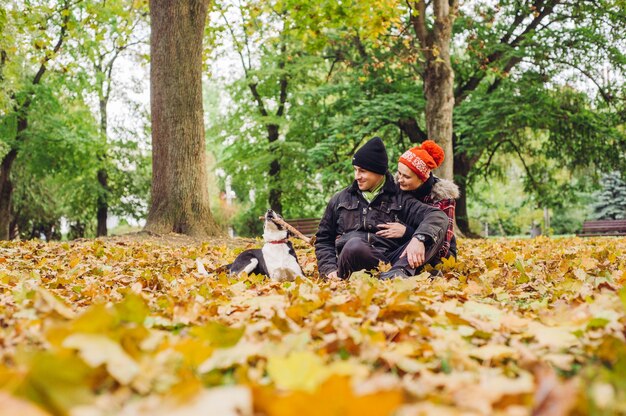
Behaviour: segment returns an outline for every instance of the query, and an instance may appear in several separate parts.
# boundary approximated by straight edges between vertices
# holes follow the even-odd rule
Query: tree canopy
[[[349,157],[364,140],[380,134],[389,149],[392,172],[398,154],[430,137],[444,144],[448,129],[437,120],[450,116],[451,133],[446,158],[461,189],[456,218],[462,231],[469,231],[468,199],[479,201],[482,183],[501,176],[514,159],[521,167],[520,189],[526,202],[539,209],[560,210],[572,203],[586,204],[580,195],[606,171],[626,172],[624,119],[625,11],[623,0],[566,3],[558,0],[518,1],[437,2],[383,0],[351,2],[283,0],[265,2],[241,0],[211,2],[202,45],[205,95],[213,97],[204,111],[209,168],[217,173],[217,190],[236,194],[238,231],[250,232],[259,225],[255,218],[268,206],[290,217],[318,216],[331,194],[351,182]],[[22,232],[32,236],[32,224],[44,222],[58,224],[62,218],[91,233],[105,234],[107,213],[143,218],[149,206],[150,158],[149,128],[126,128],[110,119],[111,95],[117,96],[116,106],[127,106],[126,116],[148,126],[147,103],[118,100],[124,94],[120,81],[130,62],[148,64],[148,6],[146,1],[118,0],[101,5],[88,0],[4,2],[0,16],[0,150],[2,161],[0,209],[3,238]],[[455,104],[443,113],[430,107],[442,98],[432,87],[446,84]],[[42,204],[39,210],[26,210],[42,189],[56,197],[56,203]],[[213,208],[224,209],[218,191],[210,197]],[[437,68],[449,58],[445,81]],[[448,16],[449,36],[441,25],[443,16]]]

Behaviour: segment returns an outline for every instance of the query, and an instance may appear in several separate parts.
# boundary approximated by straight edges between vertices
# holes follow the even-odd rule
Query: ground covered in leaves
[[[406,280],[380,281],[360,272],[347,281],[319,281],[313,251],[304,245],[296,246],[305,277],[291,283],[277,283],[255,275],[232,280],[219,269],[244,249],[261,243],[242,240],[168,244],[157,239],[87,240],[66,243],[0,242],[0,414],[149,415],[388,415],[448,414],[487,415],[626,414],[626,290],[626,238],[566,239],[539,238],[532,240],[460,240],[458,261],[445,264],[436,278],[427,273]],[[206,278],[196,272],[198,259],[210,273]]]

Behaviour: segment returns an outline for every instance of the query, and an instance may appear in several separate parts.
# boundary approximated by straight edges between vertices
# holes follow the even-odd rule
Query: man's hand
[[[407,256],[408,263],[412,268],[416,268],[420,266],[424,263],[425,259],[425,245],[420,241],[415,238],[412,238],[407,246],[402,253],[400,257]]]
[[[379,224],[377,227],[382,230],[376,232],[376,235],[386,238],[401,238],[404,234],[406,230],[406,226],[400,223],[396,222],[391,222],[389,223]]]
[[[327,277],[327,279],[337,279],[338,277],[338,271],[334,271],[326,275]]]

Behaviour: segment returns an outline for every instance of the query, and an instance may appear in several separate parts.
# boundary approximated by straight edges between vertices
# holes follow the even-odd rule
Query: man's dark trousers
[[[380,249],[373,246],[364,239],[359,237],[353,237],[344,246],[338,258],[338,276],[343,279],[348,278],[352,272],[365,269],[366,270],[376,269],[381,261],[392,264],[392,269],[404,269],[410,275],[414,275],[422,266],[418,268],[413,268],[409,266],[407,256],[401,257],[400,256],[409,243],[409,241],[387,255]],[[444,241],[440,241],[439,244],[431,244],[426,246],[425,259],[425,264],[435,264],[439,262],[437,254]]]

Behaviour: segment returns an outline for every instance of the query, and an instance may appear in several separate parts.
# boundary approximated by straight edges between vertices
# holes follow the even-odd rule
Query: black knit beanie
[[[369,171],[380,174],[385,174],[388,169],[388,156],[383,142],[380,137],[375,137],[366,143],[356,151],[352,159],[352,165],[357,166]]]

